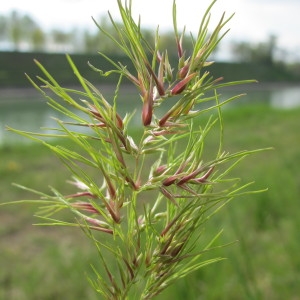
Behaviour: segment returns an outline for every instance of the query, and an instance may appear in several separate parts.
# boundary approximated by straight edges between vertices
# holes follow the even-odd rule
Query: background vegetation
[[[19,87],[28,86],[28,82],[24,76],[24,72],[33,75],[38,74],[38,70],[32,62],[34,58],[38,59],[51,73],[56,74],[57,79],[63,84],[71,84],[73,79],[70,73],[63,53],[72,53],[72,58],[88,79],[94,78],[94,72],[87,66],[87,60],[102,68],[110,68],[107,62],[97,54],[98,52],[107,53],[116,61],[121,61],[126,65],[127,59],[122,57],[119,49],[100,30],[90,31],[83,29],[74,28],[68,31],[56,28],[45,30],[29,15],[23,14],[17,11],[13,11],[6,15],[0,15],[0,44],[5,51],[0,51],[0,87]],[[300,64],[286,65],[284,51],[277,48],[277,37],[272,35],[262,42],[252,44],[245,41],[236,42],[231,45],[231,51],[234,58],[232,63],[219,63],[210,68],[217,74],[223,74],[227,81],[254,78],[262,82],[285,82],[300,82]],[[172,32],[161,32],[161,49],[167,49],[171,62],[178,56]],[[97,22],[108,32],[114,36],[114,29],[106,17],[98,18]],[[154,41],[153,30],[144,29],[143,34],[150,41]],[[190,40],[186,37],[183,43],[188,52],[192,47]],[[221,50],[217,48],[212,57],[212,58]],[[116,80],[112,76],[110,80]]]
[[[60,52],[93,53],[100,51],[102,52],[120,54],[121,52],[105,35],[96,28],[92,31],[85,28],[81,29],[75,27],[69,30],[58,28],[51,28],[45,31],[30,15],[14,10],[7,14],[0,14],[0,42],[7,48],[13,51],[42,52]],[[235,61],[256,61],[272,63],[276,60],[284,61],[285,50],[277,48],[277,36],[271,35],[263,42],[252,44],[245,41],[237,42],[233,43],[232,50],[236,57]],[[167,48],[171,56],[176,53],[176,48],[172,47],[174,40],[172,32],[165,31],[160,33],[162,42],[162,48]],[[106,16],[95,18],[98,24],[113,36],[116,34],[112,25]],[[154,35],[153,30],[146,29],[142,29],[144,37],[150,40],[154,40]],[[191,49],[192,45],[188,38],[184,38],[185,48]]]

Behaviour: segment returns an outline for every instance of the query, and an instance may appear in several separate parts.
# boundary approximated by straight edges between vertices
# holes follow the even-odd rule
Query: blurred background
[[[216,62],[209,69],[214,77],[224,77],[224,81],[257,79],[259,83],[222,90],[222,100],[245,91],[246,96],[224,109],[226,149],[232,151],[270,147],[274,150],[251,157],[239,167],[236,175],[247,181],[255,181],[255,189],[269,188],[267,192],[242,198],[228,205],[223,212],[208,224],[207,232],[213,234],[224,228],[223,243],[239,240],[235,245],[216,251],[215,255],[227,257],[226,261],[210,266],[183,280],[162,295],[161,299],[286,299],[299,299],[300,291],[300,228],[300,175],[298,167],[300,163],[300,53],[299,18],[300,4],[299,0],[218,0],[212,11],[212,30],[225,10],[227,17],[236,14],[225,29],[231,29],[209,59]],[[34,63],[34,59],[39,60],[61,85],[76,87],[77,82],[65,58],[66,53],[70,54],[83,76],[99,87],[109,101],[112,97],[117,78],[113,76],[106,78],[101,77],[88,66],[87,61],[102,70],[109,70],[112,66],[97,53],[102,52],[130,67],[129,62],[115,46],[100,32],[92,19],[113,35],[114,29],[107,16],[108,9],[116,21],[120,21],[117,8],[117,1],[69,0],[54,0],[45,3],[32,0],[12,0],[1,3],[0,12],[0,203],[36,197],[12,186],[13,182],[48,192],[50,185],[63,192],[69,192],[70,188],[66,183],[70,174],[45,148],[5,130],[5,126],[32,131],[55,126],[52,117],[61,117],[46,104],[46,99],[33,89],[24,72],[33,78],[42,74]],[[31,225],[38,221],[33,217],[36,207],[21,206],[0,207],[0,299],[97,299],[84,277],[91,274],[90,263],[98,264],[95,248],[87,243],[82,233],[71,229],[36,227]],[[172,1],[149,0],[132,1],[135,18],[141,15],[143,31],[150,43],[154,40],[156,28],[160,24],[161,48],[167,48],[171,61],[176,59],[177,51],[172,31]],[[188,54],[192,48],[189,32],[196,35],[202,16],[211,1],[177,0],[179,28],[186,26],[186,38],[183,43]],[[121,115],[134,109],[139,98],[135,88],[124,83],[119,107]],[[134,124],[139,124],[139,114],[135,115]]]

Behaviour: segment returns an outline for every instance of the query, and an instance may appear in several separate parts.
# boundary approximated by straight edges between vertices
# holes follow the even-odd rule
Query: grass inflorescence
[[[224,29],[231,17],[222,16],[216,27],[209,34],[210,12],[215,0],[207,9],[200,24],[198,34],[192,38],[194,45],[192,53],[186,53],[182,42],[185,29],[181,34],[177,27],[177,14],[175,0],[173,6],[174,44],[178,52],[177,66],[170,65],[167,51],[160,48],[160,40],[158,30],[154,42],[147,41],[141,31],[140,22],[136,23],[132,16],[132,2],[117,0],[122,21],[121,26],[109,15],[116,32],[116,38],[98,26],[130,60],[135,72],[129,72],[125,65],[112,61],[106,54],[101,53],[112,65],[113,71],[103,72],[94,66],[90,66],[104,78],[115,72],[120,76],[112,101],[108,101],[102,92],[83,77],[69,55],[67,60],[81,88],[73,89],[62,87],[40,62],[35,62],[45,76],[37,78],[39,83],[28,76],[29,80],[48,100],[48,104],[54,109],[67,117],[70,121],[57,120],[57,128],[50,134],[32,133],[15,129],[9,129],[42,144],[56,155],[72,175],[70,193],[50,186],[50,192],[40,191],[17,185],[26,192],[32,192],[39,196],[39,200],[20,200],[19,203],[35,203],[41,206],[38,215],[43,226],[68,226],[81,228],[96,247],[98,262],[92,266],[93,274],[88,277],[93,287],[104,299],[152,299],[180,279],[206,266],[223,260],[222,256],[210,254],[229,243],[219,244],[222,229],[210,236],[204,235],[206,223],[234,198],[257,193],[249,188],[252,182],[242,181],[238,175],[233,175],[236,168],[247,156],[262,151],[258,149],[228,151],[224,134],[225,124],[222,111],[223,106],[241,97],[237,95],[220,102],[220,89],[227,86],[249,83],[255,80],[223,83],[223,77],[213,78],[208,71],[210,64],[209,57],[226,33]],[[141,117],[138,136],[130,135],[132,112],[122,116],[118,109],[122,79],[127,78],[136,88],[141,100]],[[172,103],[162,115],[160,109],[167,103]],[[57,138],[57,144],[49,143],[46,138]],[[208,140],[213,140],[214,147],[207,147]],[[62,211],[67,211],[75,217],[64,216]]]

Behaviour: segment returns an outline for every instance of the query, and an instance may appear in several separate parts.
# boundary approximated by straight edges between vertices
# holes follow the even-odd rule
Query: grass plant
[[[67,60],[81,87],[77,90],[62,87],[40,62],[35,62],[46,78],[38,77],[41,86],[28,76],[32,84],[47,97],[49,106],[68,117],[69,121],[56,120],[58,127],[50,134],[34,133],[8,128],[12,131],[41,143],[58,157],[72,175],[71,191],[67,193],[54,187],[47,192],[18,185],[25,193],[34,192],[40,199],[23,199],[18,203],[32,203],[41,205],[38,215],[42,226],[62,226],[81,228],[97,250],[97,262],[92,265],[93,274],[88,277],[93,289],[105,299],[153,299],[175,282],[206,266],[223,260],[222,255],[212,255],[228,244],[219,242],[222,231],[209,235],[204,234],[206,223],[234,198],[257,193],[249,188],[252,182],[245,182],[233,173],[236,167],[248,156],[261,150],[240,150],[228,152],[225,145],[222,106],[243,96],[238,95],[221,102],[219,90],[226,86],[249,83],[254,80],[223,83],[221,78],[213,78],[208,71],[210,64],[209,57],[227,32],[224,28],[230,19],[223,15],[215,28],[209,32],[210,14],[214,1],[205,12],[196,36],[191,36],[194,46],[192,53],[186,53],[182,42],[185,30],[179,33],[175,0],[173,6],[174,43],[178,51],[178,62],[176,66],[170,66],[167,51],[160,49],[159,30],[153,44],[142,36],[140,19],[137,23],[132,17],[132,2],[117,0],[123,25],[118,25],[109,13],[110,19],[116,31],[116,37],[112,36],[99,26],[102,31],[128,56],[136,72],[130,73],[126,66],[111,60],[105,53],[100,54],[112,63],[113,71],[103,72],[94,66],[90,66],[103,77],[115,73],[120,75],[112,101],[107,100],[104,94],[82,76],[69,55]],[[141,121],[136,135],[131,134],[130,124],[134,111],[123,116],[118,110],[120,86],[125,77],[136,86],[141,100]],[[57,145],[47,141],[47,138],[57,138]],[[215,146],[207,148],[206,144],[211,142]],[[169,109],[161,113],[166,104]]]

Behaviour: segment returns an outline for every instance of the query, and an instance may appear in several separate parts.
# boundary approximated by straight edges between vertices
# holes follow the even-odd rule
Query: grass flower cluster
[[[173,6],[174,47],[177,47],[178,59],[176,65],[171,65],[167,50],[160,49],[160,38],[158,29],[154,43],[147,40],[142,34],[140,21],[136,22],[132,16],[132,2],[117,0],[122,21],[121,26],[108,14],[116,32],[114,36],[99,27],[131,61],[135,72],[130,72],[126,66],[111,60],[105,53],[99,53],[112,63],[113,71],[106,72],[90,66],[103,77],[117,72],[120,78],[115,90],[114,99],[108,99],[92,84],[83,78],[69,55],[67,59],[81,87],[77,90],[61,87],[40,63],[36,62],[46,78],[37,77],[42,87],[29,77],[33,85],[47,97],[49,105],[71,121],[56,120],[58,125],[53,134],[31,133],[15,129],[11,130],[42,143],[55,153],[72,173],[73,194],[63,195],[52,187],[50,195],[35,191],[41,198],[32,202],[42,205],[39,215],[45,225],[58,225],[80,227],[97,247],[99,255],[99,266],[93,266],[95,275],[90,281],[95,290],[105,299],[152,299],[176,281],[205,266],[218,261],[223,258],[205,258],[206,253],[219,246],[217,240],[221,232],[215,236],[202,238],[206,222],[229,201],[245,193],[253,193],[237,179],[230,177],[230,172],[246,156],[259,150],[228,153],[223,149],[223,137],[222,106],[240,97],[236,96],[221,102],[219,92],[222,87],[250,82],[246,81],[223,83],[221,78],[213,79],[209,72],[209,57],[226,33],[223,28],[232,17],[226,18],[224,14],[213,31],[209,31],[210,15],[214,0],[206,11],[196,36],[190,35],[194,45],[192,53],[186,53],[183,43],[184,29],[181,33],[177,27],[175,0]],[[117,109],[121,83],[125,77],[136,86],[141,100],[141,119],[139,129],[141,133],[137,136],[130,135],[131,122],[134,112],[124,115]],[[219,126],[218,145],[212,159],[205,160],[205,142],[212,126]],[[54,217],[63,210],[70,210],[75,216],[75,222]],[[214,116],[201,125],[201,116],[210,111]],[[58,145],[46,141],[46,137],[56,137]],[[59,144],[59,140],[69,140],[65,143]]]

